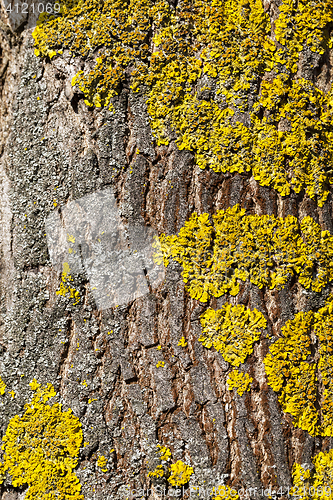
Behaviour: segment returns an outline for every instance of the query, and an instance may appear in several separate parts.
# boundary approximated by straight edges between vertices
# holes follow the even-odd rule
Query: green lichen
[[[60,17],[44,16],[33,33],[36,55],[52,57],[61,55],[64,49],[69,49],[72,55],[83,59],[94,58],[95,66],[87,72],[79,71],[72,81],[84,93],[87,106],[109,106],[113,97],[119,93],[124,83],[128,81],[134,91],[142,87],[146,89],[148,110],[152,128],[159,144],[168,144],[170,128],[176,132],[178,148],[194,151],[197,164],[202,168],[208,167],[221,172],[251,172],[261,185],[273,187],[282,195],[304,190],[321,205],[325,202],[333,180],[332,171],[333,161],[332,90],[326,94],[311,82],[297,77],[300,54],[305,51],[321,55],[333,45],[330,27],[333,20],[333,6],[331,0],[283,0],[278,18],[275,22],[275,43],[269,16],[265,13],[261,0],[183,0],[174,8],[165,0],[108,0],[102,3],[95,0],[80,0],[76,2],[63,2]],[[239,112],[247,114],[247,122],[240,119]]]
[[[198,339],[205,347],[209,348],[213,347],[221,353],[224,359],[232,365],[237,367],[244,362],[247,356],[253,352],[253,343],[260,339],[261,329],[266,328],[266,321],[263,315],[255,309],[251,311],[241,304],[234,306],[226,304],[219,310],[214,310],[210,308],[201,316],[202,334]]]
[[[183,266],[182,276],[191,297],[206,303],[209,297],[219,297],[228,292],[233,296],[239,292],[239,282],[248,280],[260,288],[266,287],[282,289],[291,277],[297,276],[299,282],[304,288],[319,292],[333,279],[333,236],[327,231],[322,231],[319,225],[309,215],[300,222],[293,215],[282,218],[266,215],[246,215],[246,211],[237,206],[219,211],[212,218],[212,224],[208,214],[193,214],[181,229],[178,235],[165,236],[163,233],[155,242],[155,261],[160,265],[163,261],[166,267],[171,257]]]
[[[279,401],[284,411],[294,416],[293,425],[307,431],[312,435],[325,436],[333,436],[333,395],[332,386],[333,364],[333,296],[331,296],[324,307],[316,313],[311,311],[298,313],[293,320],[288,321],[282,329],[282,338],[278,339],[270,348],[269,352],[264,361],[268,382],[272,389],[279,394]]]
[[[34,393],[31,402],[25,405],[25,413],[21,416],[17,415],[10,420],[3,441],[3,462],[0,466],[1,484],[4,480],[6,473],[10,475],[12,485],[16,487],[29,486],[25,496],[26,500],[83,500],[83,495],[80,494],[81,486],[79,480],[72,470],[77,466],[79,452],[83,437],[80,423],[78,418],[74,416],[71,410],[63,411],[60,404],[56,403],[52,405],[47,403],[56,393],[52,385],[41,386],[34,379],[30,386]]]

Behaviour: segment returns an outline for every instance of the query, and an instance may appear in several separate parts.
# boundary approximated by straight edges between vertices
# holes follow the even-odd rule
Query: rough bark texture
[[[8,388],[15,391],[15,398],[7,393],[2,397],[0,416],[2,436],[12,415],[22,413],[23,405],[30,397],[29,382],[35,377],[39,382],[52,382],[66,407],[71,407],[82,423],[85,443],[77,472],[86,499],[126,498],[125,488],[147,486],[147,472],[156,466],[156,443],[164,443],[172,448],[174,460],[187,458],[193,464],[197,485],[223,484],[222,474],[229,474],[228,483],[237,487],[279,488],[291,486],[291,467],[294,462],[309,463],[314,453],[329,448],[329,439],[314,438],[292,426],[291,419],[281,411],[275,393],[268,387],[262,362],[272,340],[263,338],[246,362],[254,382],[253,390],[241,397],[225,388],[227,364],[220,354],[204,348],[197,340],[201,330],[199,318],[205,307],[186,293],[178,264],[171,264],[166,270],[166,279],[157,290],[125,306],[102,311],[96,309],[88,282],[83,276],[76,282],[83,300],[76,306],[55,293],[62,277],[50,264],[45,233],[45,219],[54,207],[112,185],[124,223],[151,226],[159,233],[175,234],[193,211],[213,213],[238,203],[257,214],[294,215],[300,218],[310,214],[325,229],[333,231],[331,197],[322,209],[302,194],[282,198],[272,190],[261,187],[247,175],[218,174],[195,167],[191,153],[178,150],[173,141],[168,147],[155,147],[143,96],[124,90],[117,100],[115,115],[103,109],[89,109],[72,89],[70,80],[77,70],[62,59],[46,62],[33,56],[31,32],[13,33],[2,22],[0,26],[1,46],[0,74],[1,82],[0,131],[1,136],[0,205],[1,229],[1,349],[0,372]],[[298,284],[292,282],[282,291],[261,290],[248,283],[233,301],[260,310],[268,321],[267,331],[273,336],[279,335],[281,325],[299,311],[319,307],[318,294],[302,291]],[[4,483],[1,499],[24,498],[24,493]],[[95,464],[99,454],[112,458],[108,473],[102,473]],[[331,78],[328,61],[323,63],[319,78],[326,87]],[[183,334],[188,342],[187,348],[177,346]],[[224,299],[210,301],[212,307],[222,306]],[[156,368],[157,361],[164,359],[165,368]]]

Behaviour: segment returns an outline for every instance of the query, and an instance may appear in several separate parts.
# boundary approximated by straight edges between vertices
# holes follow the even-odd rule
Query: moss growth
[[[95,66],[88,72],[79,71],[72,81],[85,95],[85,103],[90,106],[109,106],[113,97],[118,94],[126,79],[135,91],[143,84],[147,91],[147,104],[152,127],[159,144],[167,144],[170,127],[176,132],[178,148],[194,151],[198,166],[202,168],[208,167],[220,172],[251,172],[261,185],[271,186],[282,195],[289,195],[291,188],[296,192],[305,189],[310,197],[323,204],[333,181],[332,120],[332,91],[326,95],[309,81],[296,78],[300,53],[307,50],[321,55],[333,45],[330,27],[333,20],[333,7],[330,0],[283,0],[278,18],[275,23],[275,37],[278,43],[272,42],[270,17],[264,12],[262,0],[184,0],[174,8],[165,0],[108,0],[102,3],[95,0],[80,0],[76,3],[68,1],[62,2],[61,15],[56,18],[44,16],[33,33],[36,55],[54,57],[62,54],[63,49],[69,49],[74,57],[95,58]],[[248,112],[248,125],[240,121],[238,112]]]
[[[266,357],[264,362],[269,384],[275,392],[279,392],[279,400],[284,411],[291,414],[294,418],[293,422],[295,426],[307,431],[312,435],[325,436],[333,436],[333,393],[332,389],[333,359],[333,296],[331,296],[324,307],[317,312],[300,312],[281,329],[283,337],[277,340],[270,348],[270,352]]]
[[[253,378],[251,377],[246,373],[244,373],[236,369],[234,369],[229,375],[227,379],[228,390],[232,391],[235,387],[237,390],[237,392],[241,397],[245,391],[250,391]]]
[[[167,266],[171,257],[183,266],[182,276],[191,297],[206,302],[210,296],[219,297],[228,292],[235,296],[239,291],[239,282],[249,280],[260,288],[266,286],[272,289],[277,288],[281,290],[292,276],[297,276],[300,283],[305,288],[320,292],[333,278],[333,236],[327,231],[322,231],[319,225],[310,217],[305,217],[300,224],[294,216],[283,218],[272,216],[249,215],[237,205],[226,210],[219,210],[211,223],[208,214],[199,215],[194,213],[177,235],[167,236],[163,234],[154,244],[156,249],[155,260],[158,264],[163,263]]]
[[[48,400],[56,395],[52,385],[41,386],[34,380],[30,385],[34,393],[32,400],[25,405],[25,412],[21,417],[17,415],[10,420],[4,437],[2,449],[4,450],[3,461],[1,465],[1,477],[3,482],[6,473],[10,474],[13,487],[29,486],[25,498],[29,500],[83,500],[80,482],[72,470],[77,466],[79,452],[83,437],[79,419],[73,415],[71,409],[63,412],[59,403],[51,405],[47,404]]]
[[[247,309],[242,305],[233,306],[229,304],[225,304],[220,310],[209,309],[201,316],[202,334],[199,338],[205,347],[209,348],[213,347],[221,353],[224,359],[232,365],[237,367],[244,362],[247,356],[253,352],[253,345],[255,341],[259,340],[261,329],[266,327],[266,321],[263,315],[255,309],[251,311]]]
[[[317,500],[331,500],[333,497],[333,451],[332,449],[327,452],[321,452],[312,459],[314,466],[314,470],[305,469],[299,464],[294,464],[292,474],[294,486],[289,493],[300,500],[308,500],[312,499]]]

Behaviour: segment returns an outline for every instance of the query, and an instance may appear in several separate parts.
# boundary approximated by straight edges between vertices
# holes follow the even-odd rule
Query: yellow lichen
[[[221,485],[216,488],[215,486],[213,489],[213,493],[212,500],[237,500],[239,497],[237,490],[233,489],[226,485]]]
[[[265,12],[261,0],[185,0],[174,7],[165,0],[107,0],[101,3],[96,0],[72,2],[64,0],[58,17],[44,15],[33,32],[36,56],[58,57],[65,48],[73,55],[84,59],[95,58],[95,66],[86,71],[80,70],[71,82],[84,93],[87,106],[110,106],[112,98],[119,93],[126,79],[134,92],[141,87],[147,91],[147,106],[152,128],[159,144],[168,144],[170,128],[176,132],[178,148],[193,151],[198,165],[202,168],[208,167],[221,172],[251,172],[261,185],[270,186],[283,195],[304,190],[321,205],[326,199],[333,180],[332,117],[332,90],[325,94],[310,81],[297,78],[300,53],[307,50],[321,55],[331,47],[333,39],[329,29],[333,19],[333,6],[331,0],[282,0],[279,16],[274,23],[274,35],[269,17]],[[244,121],[240,113],[247,113]]]
[[[76,85],[85,93],[85,101],[88,106],[109,106],[113,96],[117,95],[125,78],[126,66],[133,65],[137,67],[136,61],[147,61],[148,54],[147,35],[151,28],[152,16],[150,12],[152,5],[149,0],[137,0],[133,1],[121,0],[107,0],[102,4],[96,0],[80,0],[74,3],[66,0],[61,3],[60,15],[54,18],[51,16],[39,21],[33,35],[38,52],[37,56],[51,56],[55,50],[60,54],[59,48],[68,49],[73,56],[87,57],[96,49],[100,49],[97,54],[95,67],[85,74],[80,70],[72,80],[72,86]]]
[[[328,165],[333,165],[333,151],[332,144],[333,132],[332,123],[333,95],[332,91],[325,95],[323,91],[315,87],[312,82],[302,79],[291,81],[280,75],[272,80],[262,81],[261,96],[255,109],[265,114],[265,118],[252,117],[254,134],[253,149],[254,161],[252,171],[254,177],[261,185],[273,187],[283,195],[288,195],[292,189],[297,193],[305,189],[309,197],[317,200],[319,207],[323,205],[329,193],[329,184],[333,184],[333,175]],[[284,123],[280,130],[275,123]]]
[[[164,468],[162,464],[160,464],[155,467],[154,471],[152,471],[148,472],[148,477],[161,478],[164,476],[165,472]]]
[[[78,291],[74,288],[70,286],[71,285],[67,282],[71,282],[74,280],[73,279],[69,273],[70,273],[70,269],[69,265],[66,261],[63,265],[62,280],[60,284],[60,289],[56,291],[56,295],[60,295],[64,297],[68,296],[69,293],[69,298],[72,298],[76,300],[73,302],[73,306],[74,305],[78,304],[80,300],[80,296]]]
[[[301,500],[333,500],[333,451],[332,449],[327,452],[321,452],[312,459],[314,466],[314,470],[305,469],[298,463],[294,464],[292,473],[294,487],[290,489],[290,495]]]
[[[184,336],[180,338],[178,343],[177,345],[182,347],[186,347],[187,346],[187,342]]]
[[[0,395],[4,395],[5,393],[6,385],[0,376]]]
[[[250,391],[253,378],[251,377],[246,373],[241,372],[236,369],[234,369],[229,375],[227,379],[227,384],[230,391],[234,388],[236,388],[239,395],[242,396],[244,392],[249,391]]]
[[[159,457],[158,457],[161,462],[167,462],[170,460],[171,456],[171,452],[169,448],[168,447],[157,444],[157,450]],[[165,464],[161,463],[152,471],[148,472],[148,477],[161,478],[166,474],[167,470]]]
[[[192,474],[193,474],[193,468],[189,466],[180,460],[179,459],[176,463],[171,465],[169,470],[171,474],[167,481],[173,486],[178,486],[176,487],[182,486],[188,483]]]
[[[161,463],[157,465],[153,471],[148,472],[148,477],[158,478],[167,477],[169,482],[174,486],[182,486],[187,484],[193,472],[193,468],[187,465],[179,459],[176,463],[170,465],[166,464],[171,460],[171,452],[169,448],[165,446],[158,444],[157,447],[158,457]]]
[[[266,328],[266,321],[263,315],[255,309],[252,311],[246,308],[242,304],[234,306],[226,304],[219,310],[214,310],[210,308],[201,315],[202,334],[198,339],[206,347],[210,349],[213,345],[216,350],[220,352],[225,360],[234,366],[238,366],[245,361],[246,357],[253,352],[253,343],[259,339],[261,333],[261,329]]]
[[[182,276],[191,297],[206,302],[210,296],[218,297],[228,292],[235,296],[239,291],[239,282],[248,280],[259,287],[283,288],[291,277],[298,276],[299,283],[306,288],[319,292],[333,279],[333,236],[327,231],[322,231],[320,226],[309,216],[305,217],[300,224],[294,216],[281,218],[270,215],[246,215],[245,210],[237,206],[218,211],[211,224],[208,214],[199,215],[194,213],[181,229],[178,235],[165,236],[163,233],[154,243],[156,251],[154,258],[159,265],[162,261],[167,266],[171,257],[183,266]]]
[[[107,459],[104,455],[99,456],[99,457],[97,461],[97,465],[103,472],[107,472],[108,471],[106,465],[107,467]]]
[[[332,389],[333,361],[333,297],[331,296],[324,307],[316,313],[311,311],[298,313],[293,320],[288,321],[282,329],[283,337],[277,340],[270,348],[270,352],[266,357],[264,362],[269,384],[275,392],[279,392],[279,401],[284,411],[294,416],[293,425],[307,431],[312,435],[327,436],[333,436],[333,393]]]
[[[165,446],[159,444],[157,445],[160,456],[160,460],[163,461],[168,461],[171,457],[171,453],[170,449]]]
[[[332,47],[332,36],[329,37],[328,26],[332,21],[333,9],[332,3],[328,0],[312,1],[304,0],[284,0],[279,9],[280,13],[279,17],[275,22],[275,34],[278,42],[284,47],[278,51],[280,57],[287,57],[286,65],[288,70],[294,74],[297,70],[297,64],[300,52],[307,46],[311,51],[319,54],[323,54],[327,48]]]
[[[67,234],[67,241],[73,243],[75,243],[75,238],[74,236],[69,234],[68,232]]]
[[[21,417],[17,415],[10,420],[3,441],[3,462],[0,468],[3,483],[6,472],[10,475],[13,487],[29,486],[25,496],[26,500],[69,500],[83,500],[80,482],[72,470],[77,466],[79,452],[83,437],[80,422],[73,414],[71,409],[63,412],[60,403],[47,404],[48,400],[57,394],[50,383],[43,387],[34,380],[30,385],[34,393],[31,402],[25,405],[25,412]]]

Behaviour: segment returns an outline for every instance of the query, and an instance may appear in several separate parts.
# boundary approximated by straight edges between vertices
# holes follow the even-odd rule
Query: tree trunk
[[[152,228],[156,234],[177,234],[193,212],[212,214],[238,203],[252,213],[302,218],[308,214],[333,233],[331,195],[321,209],[303,192],[282,198],[274,189],[261,186],[249,174],[219,173],[196,166],[192,152],[177,149],[174,137],[168,146],[157,146],[150,128],[144,93],[136,93],[124,88],[114,102],[114,112],[104,108],[88,107],[69,83],[80,67],[65,57],[45,60],[35,56],[31,30],[13,32],[7,23],[0,22],[1,44],[1,184],[0,208],[1,224],[1,350],[0,374],[6,385],[6,393],[0,397],[1,432],[3,436],[11,418],[24,412],[24,405],[31,400],[30,382],[34,379],[43,384],[52,383],[64,408],[71,408],[82,424],[84,439],[76,471],[85,499],[123,499],[131,496],[128,490],[150,488],[148,498],[157,498],[168,482],[147,477],[158,463],[156,444],[166,445],[172,451],[172,463],[182,460],[194,467],[191,482],[181,494],[187,499],[193,486],[202,487],[198,498],[208,498],[212,486],[226,484],[238,489],[258,488],[251,498],[267,498],[266,488],[292,487],[291,471],[294,463],[311,463],[311,457],[332,445],[330,438],[312,437],[305,431],[294,427],[290,416],[282,411],[276,393],[268,386],[263,362],[272,341],[262,336],[244,365],[254,380],[251,390],[240,397],[236,391],[227,390],[226,379],[229,366],[220,353],[202,346],[198,339],[201,333],[200,316],[208,306],[189,297],[181,275],[181,266],[171,260],[162,282],[127,303],[99,309],[88,276],[82,271],[74,276],[73,287],[80,295],[77,303],[67,294],[58,294],[63,270],[53,264],[48,247],[46,221],[53,212],[60,214],[67,204],[103,190],[112,189],[124,227]],[[315,293],[302,294],[302,289],[290,281],[283,290],[260,289],[248,281],[231,301],[261,311],[267,320],[269,334],[279,338],[282,325],[299,311],[315,309],[322,304]],[[26,487],[14,487],[7,479],[2,486],[2,499],[24,498]],[[210,307],[218,309],[226,302],[223,298],[209,300]],[[106,472],[96,464],[101,455],[108,459]],[[321,74],[326,70],[327,81],[331,80],[330,65],[323,62]],[[178,345],[183,336],[187,346]]]

